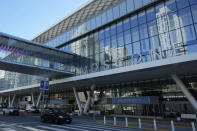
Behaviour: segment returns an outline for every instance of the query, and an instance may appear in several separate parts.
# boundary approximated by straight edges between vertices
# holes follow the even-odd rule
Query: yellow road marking
[[[109,124],[104,124],[106,125],[113,126],[122,127],[126,127],[122,125],[117,125]],[[141,129],[154,131],[154,129],[152,128],[142,128],[144,127],[140,128]],[[139,127],[133,126],[128,126],[128,128],[132,128],[139,129]],[[159,129],[157,130],[160,131],[169,131],[171,130]],[[98,125],[104,125],[102,122],[101,124]],[[97,122],[96,124],[98,124]]]
[[[175,125],[174,127],[183,128],[192,128],[192,127],[178,126]],[[169,125],[156,124],[160,126],[165,126],[170,127],[170,125],[168,126]],[[153,126],[153,124],[147,123],[141,123],[144,124],[148,125]],[[131,123],[138,124],[138,122],[137,122],[127,122],[129,123],[133,124]],[[99,121],[98,123],[104,124],[104,121]],[[106,121],[106,123],[112,123],[114,122],[112,121]],[[118,124],[118,122],[121,123],[126,123],[123,121],[117,121]],[[169,122],[169,124],[170,124],[170,123]],[[112,125],[113,125],[114,124],[112,124]],[[125,127],[125,126],[124,125],[124,127]]]

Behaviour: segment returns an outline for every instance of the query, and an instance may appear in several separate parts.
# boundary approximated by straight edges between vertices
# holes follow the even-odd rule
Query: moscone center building
[[[45,107],[60,107],[70,112],[76,111],[80,114],[88,114],[92,110],[96,110],[105,115],[121,115],[142,116],[173,117],[179,114],[196,114],[197,110],[197,6],[197,0],[90,0],[84,5],[37,36],[31,41],[26,40],[6,34],[0,32],[0,70],[0,102],[2,106],[11,106],[24,107],[28,105],[34,105],[39,106],[42,93],[40,90],[40,81],[44,80],[49,82],[49,90],[45,91]]]

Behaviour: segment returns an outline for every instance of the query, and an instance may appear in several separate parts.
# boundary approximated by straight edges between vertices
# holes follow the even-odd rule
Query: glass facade
[[[93,72],[102,71],[129,65],[142,63],[160,59],[164,59],[170,57],[197,52],[197,31],[196,27],[197,19],[196,21],[197,4],[193,1],[185,1],[185,4],[179,3],[179,0],[168,0],[147,8],[135,14],[121,20],[117,21],[113,24],[106,26],[101,29],[96,31],[93,33],[71,43],[69,43],[60,49],[62,50],[74,53],[78,55],[77,61],[75,63],[76,68],[74,69],[77,75],[85,74]],[[112,13],[116,12],[117,18],[121,14],[125,14],[124,10],[118,13],[117,14],[118,9],[116,8],[128,9],[129,6],[128,3],[132,1],[128,0],[112,8]],[[79,31],[74,32],[74,34],[82,34],[88,31],[88,27],[84,25]],[[135,9],[143,6],[143,2],[140,0],[133,5],[135,5]],[[102,25],[102,21],[103,20],[99,21],[102,16],[97,20],[99,25]],[[108,15],[103,15],[103,18],[108,19]],[[127,8],[123,3],[127,2]]]
[[[51,68],[76,73],[76,75],[80,75],[117,68],[131,65],[138,64],[185,54],[197,52],[197,4],[196,0],[185,0],[180,2],[180,0],[165,0],[151,6],[148,6],[144,9],[130,15],[119,20],[117,18],[121,17],[157,0],[124,0],[116,5],[102,12],[98,15],[90,19],[78,26],[68,31],[48,42],[46,45],[56,47],[70,40],[99,27],[100,28],[89,34],[74,41],[67,43],[59,49],[76,54],[72,59],[64,58],[57,54],[52,54],[54,57],[49,56],[49,54],[37,57],[35,56],[31,56],[31,52],[35,54],[36,48],[32,51],[25,51],[23,48],[15,47],[10,46],[17,41],[12,39],[0,38],[1,42],[0,48],[1,50],[2,60],[5,56],[7,60],[22,62],[21,63]],[[21,77],[28,78],[23,74],[19,73]],[[114,23],[105,25],[106,23],[113,22]],[[7,44],[2,45],[3,42]],[[57,60],[50,60],[54,58]],[[48,51],[42,51],[48,53]]]

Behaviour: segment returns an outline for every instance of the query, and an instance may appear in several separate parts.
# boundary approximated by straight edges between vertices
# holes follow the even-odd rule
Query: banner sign
[[[23,105],[28,104],[30,103],[27,101],[20,101],[19,104]]]
[[[109,104],[157,104],[159,100],[157,96],[146,96],[142,97],[129,97],[115,98],[111,98],[111,100],[109,100],[106,102]],[[112,102],[110,103],[109,103],[108,102]]]
[[[51,100],[50,99],[49,104],[67,104],[67,100],[66,99],[64,100]]]

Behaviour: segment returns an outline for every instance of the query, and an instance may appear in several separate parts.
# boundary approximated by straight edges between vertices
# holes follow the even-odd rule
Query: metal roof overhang
[[[197,74],[197,53],[192,53],[194,54],[188,54],[169,58],[150,62],[149,63],[145,63],[123,67],[115,69],[104,71],[78,76],[52,81],[50,83],[50,89],[51,91],[60,90],[67,90],[68,88],[77,87],[81,88],[86,87],[90,87],[91,84],[101,85],[108,84],[116,84],[126,82],[140,81],[170,77],[171,74],[184,75],[188,75]],[[12,92],[19,93],[27,93],[31,91],[39,92],[39,84],[35,85],[30,85],[30,86],[13,89],[2,91],[0,91],[0,93]]]

